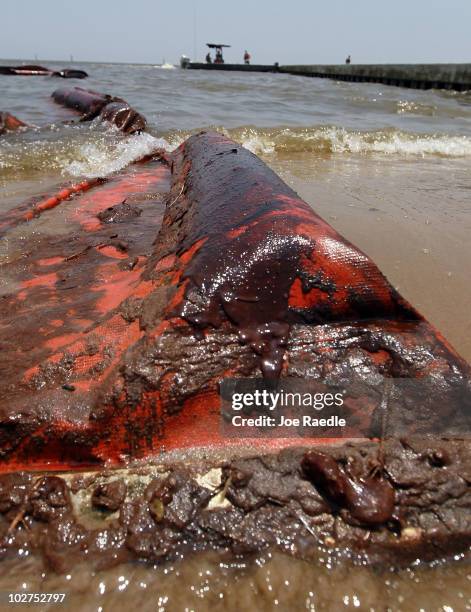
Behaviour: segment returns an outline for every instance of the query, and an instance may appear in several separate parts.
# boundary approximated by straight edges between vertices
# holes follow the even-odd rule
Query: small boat
[[[218,64],[224,64],[223,52],[223,48],[230,48],[231,45],[224,44],[220,43],[207,43],[206,46],[211,50],[215,50],[215,57],[213,63]],[[207,63],[210,63],[210,54],[209,51],[206,59]]]

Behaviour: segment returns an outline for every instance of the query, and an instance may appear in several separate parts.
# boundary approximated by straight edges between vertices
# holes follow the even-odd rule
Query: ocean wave
[[[122,169],[134,161],[150,153],[158,148],[169,148],[169,142],[146,133],[129,136],[124,135],[114,128],[99,129],[94,126],[76,126],[60,129],[55,132],[28,132],[16,138],[4,139],[0,142],[0,179],[4,180],[33,178],[44,175],[55,175],[59,177],[104,177]]]
[[[419,156],[436,156],[454,158],[471,157],[471,138],[467,136],[440,134],[418,134],[391,129],[367,131],[348,130],[344,128],[332,126],[322,126],[306,128],[257,128],[250,126],[232,129],[216,128],[258,155],[270,155],[291,153],[374,155]],[[175,132],[166,135],[166,139],[175,147],[179,144],[191,133]]]
[[[134,135],[110,145],[109,143],[88,143],[81,146],[76,152],[76,158],[65,165],[62,170],[72,176],[103,177],[118,171],[122,169],[134,161],[150,154],[158,148],[168,148],[168,143],[163,139],[156,138],[150,134],[145,133]]]
[[[173,131],[158,137],[147,133],[127,137],[115,129],[103,129],[96,126],[77,126],[54,130],[25,133],[13,138],[5,138],[0,141],[0,181],[30,179],[43,176],[57,176],[58,180],[70,177],[89,177],[106,176],[122,169],[134,161],[158,148],[173,150],[195,131]],[[260,128],[246,126],[232,129],[215,128],[257,154],[268,159],[273,156],[303,153],[315,155],[356,155],[373,156],[466,158],[471,157],[471,137],[457,135],[412,133],[390,129],[371,131],[348,130],[340,127],[321,126],[306,128],[285,127],[273,128]]]

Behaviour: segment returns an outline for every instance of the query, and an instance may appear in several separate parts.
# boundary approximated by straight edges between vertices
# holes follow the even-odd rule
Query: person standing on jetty
[[[348,55],[345,61],[345,62],[347,65],[351,63],[351,55]]]
[[[246,50],[245,49],[244,58],[244,64],[249,65],[251,60],[251,56],[249,52]]]

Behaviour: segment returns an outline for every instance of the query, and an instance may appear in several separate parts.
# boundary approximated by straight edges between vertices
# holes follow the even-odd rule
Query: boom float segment
[[[62,88],[53,92],[52,97],[55,102],[82,114],[81,121],[88,121],[98,117],[100,120],[114,124],[119,129],[125,133],[130,134],[143,131],[146,127],[146,119],[129,106],[127,102],[120,98],[87,90],[79,87],[70,89]]]
[[[185,285],[185,291],[176,313],[198,328],[219,327],[224,319],[231,321],[239,331],[240,339],[261,356],[262,371],[267,376],[280,374],[290,326],[296,323],[321,324],[333,321],[352,321],[376,319],[394,319],[400,321],[416,321],[421,318],[394,290],[371,260],[340,236],[304,202],[272,171],[254,155],[217,134],[188,139],[175,156],[173,193],[175,197],[164,222],[165,231],[158,240],[157,257],[174,254],[188,253],[180,265],[181,283]]]
[[[19,206],[12,209],[5,214],[0,219],[0,238],[6,234],[12,228],[20,224],[31,220],[39,216],[44,212],[53,208],[79,193],[85,192],[95,186],[105,182],[107,179],[97,178],[89,179],[61,188],[56,194],[43,198],[34,198],[33,201],[23,203]]]
[[[0,75],[34,76],[50,76],[66,78],[73,78],[82,79],[88,77],[88,75],[84,70],[70,69],[64,69],[57,71],[38,65],[23,65],[21,66],[0,66]]]
[[[217,133],[201,133],[185,141],[171,158],[171,186],[162,223],[151,194],[170,180],[170,166],[151,161],[77,197],[67,213],[75,225],[75,240],[58,241],[46,259],[43,245],[30,255],[30,270],[21,277],[21,289],[2,302],[7,366],[0,417],[0,447],[3,471],[27,467],[66,469],[87,464],[121,463],[127,459],[151,456],[162,450],[207,446],[226,446],[231,441],[220,435],[218,382],[225,377],[272,377],[309,378],[329,385],[360,383],[376,387],[378,378],[398,377],[421,381],[424,399],[413,405],[401,399],[390,419],[399,424],[407,415],[408,433],[423,432],[436,419],[451,419],[460,412],[455,387],[468,385],[470,369],[441,336],[391,286],[368,257],[340,236],[252,153]],[[377,415],[367,396],[348,406],[354,420],[374,424]],[[300,442],[295,438],[249,441],[271,449]],[[30,353],[32,315],[40,303],[41,324]],[[123,228],[128,241],[134,242],[133,259],[118,241]],[[154,246],[140,237],[160,228]],[[146,224],[132,203],[137,201],[146,212]]]
[[[0,135],[1,135],[7,132],[16,131],[20,129],[29,127],[28,125],[16,117],[7,112],[0,112]]]

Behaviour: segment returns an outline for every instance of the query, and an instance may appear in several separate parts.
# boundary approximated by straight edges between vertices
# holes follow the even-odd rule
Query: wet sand
[[[299,610],[334,612],[341,610],[412,612],[422,610],[437,612],[471,610],[471,568],[469,563],[458,560],[452,565],[429,567],[417,567],[407,570],[381,572],[347,562],[334,564],[327,554],[321,554],[317,565],[286,557],[281,554],[267,552],[256,557],[234,560],[207,553],[170,564],[152,567],[141,564],[130,564],[92,573],[84,567],[77,568],[72,575],[57,575],[47,572],[33,560],[3,563],[2,569],[1,608],[6,609],[21,609],[34,607],[19,604],[7,606],[7,592],[19,593],[23,592],[66,593],[65,605],[68,610],[108,612],[137,609],[147,612],[178,612],[187,611],[237,612],[241,610],[256,610],[262,612],[276,610],[285,612]],[[56,603],[33,608],[44,610],[65,609]]]

